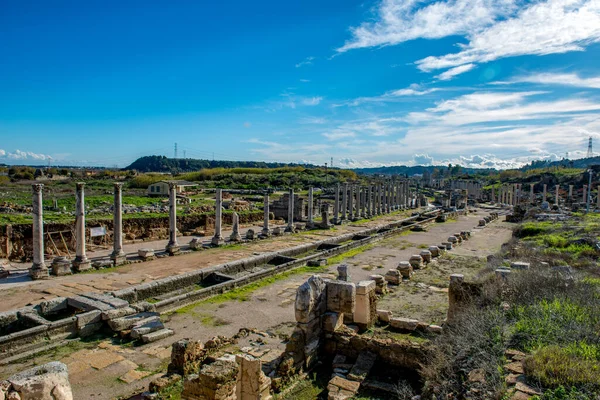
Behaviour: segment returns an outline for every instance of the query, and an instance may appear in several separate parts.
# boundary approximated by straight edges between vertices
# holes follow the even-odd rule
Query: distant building
[[[169,192],[169,182],[176,182],[176,193],[178,194],[186,191],[186,188],[193,187],[197,186],[197,184],[192,182],[181,180],[177,180],[175,181],[160,181],[156,183],[149,185],[147,191],[148,196],[168,196]]]

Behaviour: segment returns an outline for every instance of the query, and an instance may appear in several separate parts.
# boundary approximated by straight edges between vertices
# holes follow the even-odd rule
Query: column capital
[[[114,189],[118,191],[121,191],[124,184],[125,183],[119,182],[114,182],[113,185]]]
[[[167,182],[170,190],[173,189],[175,189],[177,185],[177,182],[171,181],[169,181]]]
[[[76,185],[77,190],[82,190],[84,188],[85,184],[84,182],[77,182]]]
[[[45,184],[32,184],[32,186],[33,192],[37,193],[41,193],[43,189],[44,185]]]

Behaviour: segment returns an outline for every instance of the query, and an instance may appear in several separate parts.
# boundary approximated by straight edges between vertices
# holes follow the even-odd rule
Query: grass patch
[[[355,256],[361,253],[374,247],[374,244],[367,244],[355,248],[328,259],[328,265],[333,265],[338,264],[344,260]]]

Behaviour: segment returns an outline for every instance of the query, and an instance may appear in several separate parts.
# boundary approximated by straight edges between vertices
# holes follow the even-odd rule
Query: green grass
[[[562,385],[557,388],[545,391],[541,396],[534,396],[529,399],[532,400],[594,400],[591,396],[578,390],[577,388],[573,387],[569,390],[568,390]]]
[[[335,256],[328,259],[328,265],[333,265],[338,264],[344,260],[355,256],[362,253],[367,250],[373,248],[376,244],[365,244],[367,245],[360,246]]]

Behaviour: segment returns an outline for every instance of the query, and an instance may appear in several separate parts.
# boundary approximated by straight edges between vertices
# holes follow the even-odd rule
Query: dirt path
[[[174,341],[185,338],[204,341],[216,335],[232,336],[241,328],[253,328],[279,335],[290,333],[294,325],[294,300],[297,287],[306,280],[309,274],[297,274],[252,292],[245,301],[230,301],[219,303],[203,302],[162,318],[166,326],[175,331],[175,335],[152,344],[133,348],[115,345],[109,340],[91,343],[86,346],[63,350],[7,367],[0,378],[42,362],[59,359],[68,364],[75,398],[110,399],[131,394],[146,388],[153,376],[153,372],[164,368],[170,356],[170,346]],[[379,307],[392,310],[395,315],[415,317],[427,322],[440,323],[446,314],[447,296],[445,285],[451,272],[474,273],[482,266],[480,259],[499,250],[501,245],[510,239],[512,226],[498,220],[484,229],[474,228],[483,212],[461,217],[457,221],[440,224],[431,224],[426,232],[396,235],[378,242],[372,248],[343,261],[349,266],[352,282],[358,282],[375,273],[383,274],[422,249],[418,246],[444,242],[451,233],[463,230],[470,230],[474,233],[471,239],[452,251],[451,255],[437,265],[417,271],[412,281],[395,287],[392,292],[381,301]],[[282,339],[274,338],[261,339],[267,343],[260,348],[276,349],[266,355],[277,353],[284,345]],[[323,276],[334,278],[337,265],[331,265]],[[230,257],[239,252],[223,251],[222,257]],[[280,238],[286,243],[295,237]],[[169,260],[181,260],[188,256],[180,256]],[[269,242],[259,242],[260,246],[266,246]],[[247,343],[243,342],[237,345],[241,347]]]

